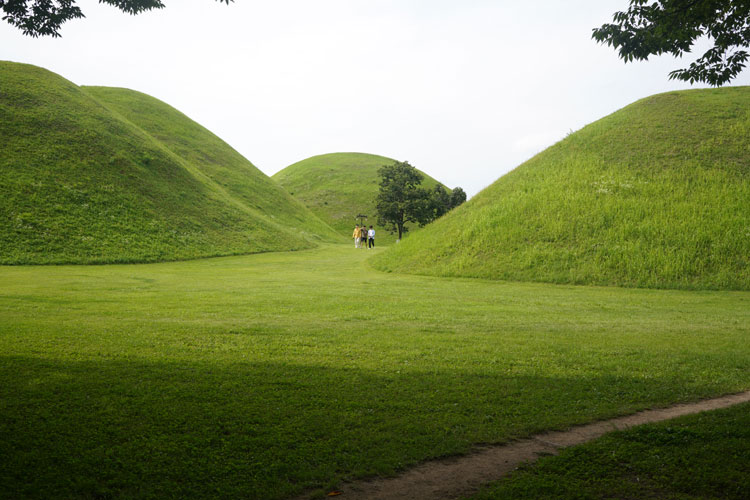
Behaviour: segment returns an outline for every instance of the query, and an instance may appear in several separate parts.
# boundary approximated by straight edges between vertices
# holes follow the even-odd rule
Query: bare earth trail
[[[478,448],[475,452],[465,456],[426,462],[394,478],[376,479],[344,484],[335,498],[365,500],[436,500],[461,498],[477,492],[482,485],[500,479],[523,463],[535,461],[541,454],[557,454],[559,449],[588,442],[612,431],[623,430],[639,425],[667,420],[685,415],[723,408],[750,401],[750,391],[687,404],[681,404],[667,408],[641,411],[635,414],[575,427],[565,431],[551,432],[503,445]]]

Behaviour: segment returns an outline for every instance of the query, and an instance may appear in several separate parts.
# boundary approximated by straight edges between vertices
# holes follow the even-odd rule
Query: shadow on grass
[[[473,443],[496,442],[634,410],[680,397],[684,380],[637,380],[621,377],[558,378],[453,372],[407,372],[375,373],[354,369],[286,364],[114,361],[60,361],[21,357],[1,357],[0,362],[0,483],[3,496],[10,498],[286,498],[307,489],[332,487],[343,479],[374,475],[386,475],[425,459],[468,451]],[[716,387],[693,388],[695,394],[716,392]]]
[[[506,478],[488,486],[471,500],[518,500],[587,498],[596,499],[611,498],[634,499],[706,499],[747,500],[750,489],[750,402],[732,407],[710,411],[612,433],[589,443],[564,449],[559,455],[543,458],[536,463],[523,466]]]

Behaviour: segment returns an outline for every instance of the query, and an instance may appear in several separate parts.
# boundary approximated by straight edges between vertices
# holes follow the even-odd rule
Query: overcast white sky
[[[591,29],[611,20],[613,12],[626,9],[629,0],[530,0],[525,2],[492,0],[239,0],[228,6],[209,0],[166,0],[167,8],[133,17],[93,0],[78,1],[87,18],[65,23],[61,38],[31,39],[0,20],[0,59],[43,66],[80,85],[100,85],[132,88],[164,100],[215,133],[269,175],[295,162],[317,154],[350,151],[373,153],[407,161],[451,187],[462,186],[470,196],[567,134],[638,99],[689,85],[668,81],[667,73],[694,60],[692,55],[681,61],[666,56],[643,63],[622,64],[614,50],[591,41]],[[747,70],[732,85],[749,85]]]

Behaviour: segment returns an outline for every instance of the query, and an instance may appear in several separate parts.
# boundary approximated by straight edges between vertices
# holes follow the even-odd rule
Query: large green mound
[[[335,232],[219,138],[166,104],[140,93],[119,89],[90,88],[84,89],[45,69],[23,64],[0,62],[0,137],[4,138],[0,155],[0,264],[145,262],[258,252],[301,249],[315,246],[317,241],[337,239]]]
[[[377,226],[376,198],[378,193],[380,180],[377,171],[381,166],[394,164],[395,160],[386,157],[361,153],[333,153],[308,158],[287,167],[271,176],[276,181],[320,218],[346,237],[351,237],[354,225],[360,221],[355,217],[360,214],[368,216],[367,224]],[[379,230],[376,239],[379,243],[393,243],[397,237],[384,230]],[[432,188],[440,182],[422,172],[424,176],[422,183],[424,187]]]
[[[377,269],[433,275],[563,283],[687,289],[750,289],[750,86],[719,89],[672,92],[643,99],[576,132],[504,176],[468,202],[373,261]]]

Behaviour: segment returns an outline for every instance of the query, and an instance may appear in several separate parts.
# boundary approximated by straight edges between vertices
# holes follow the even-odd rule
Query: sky
[[[78,84],[132,88],[161,99],[215,133],[268,175],[311,156],[335,152],[367,152],[408,162],[450,187],[461,186],[470,196],[570,133],[635,101],[659,92],[702,87],[668,80],[669,71],[686,66],[707,46],[705,41],[682,61],[667,55],[642,62],[624,64],[613,49],[591,40],[591,29],[611,21],[614,11],[627,9],[628,0],[529,0],[524,2],[496,0],[240,0],[228,6],[211,0],[165,0],[166,8],[132,16],[93,0],[77,1],[87,18],[63,24],[60,38],[29,38],[6,22],[0,21],[0,59],[32,64],[49,69]],[[731,85],[750,85],[750,72],[744,71]]]

